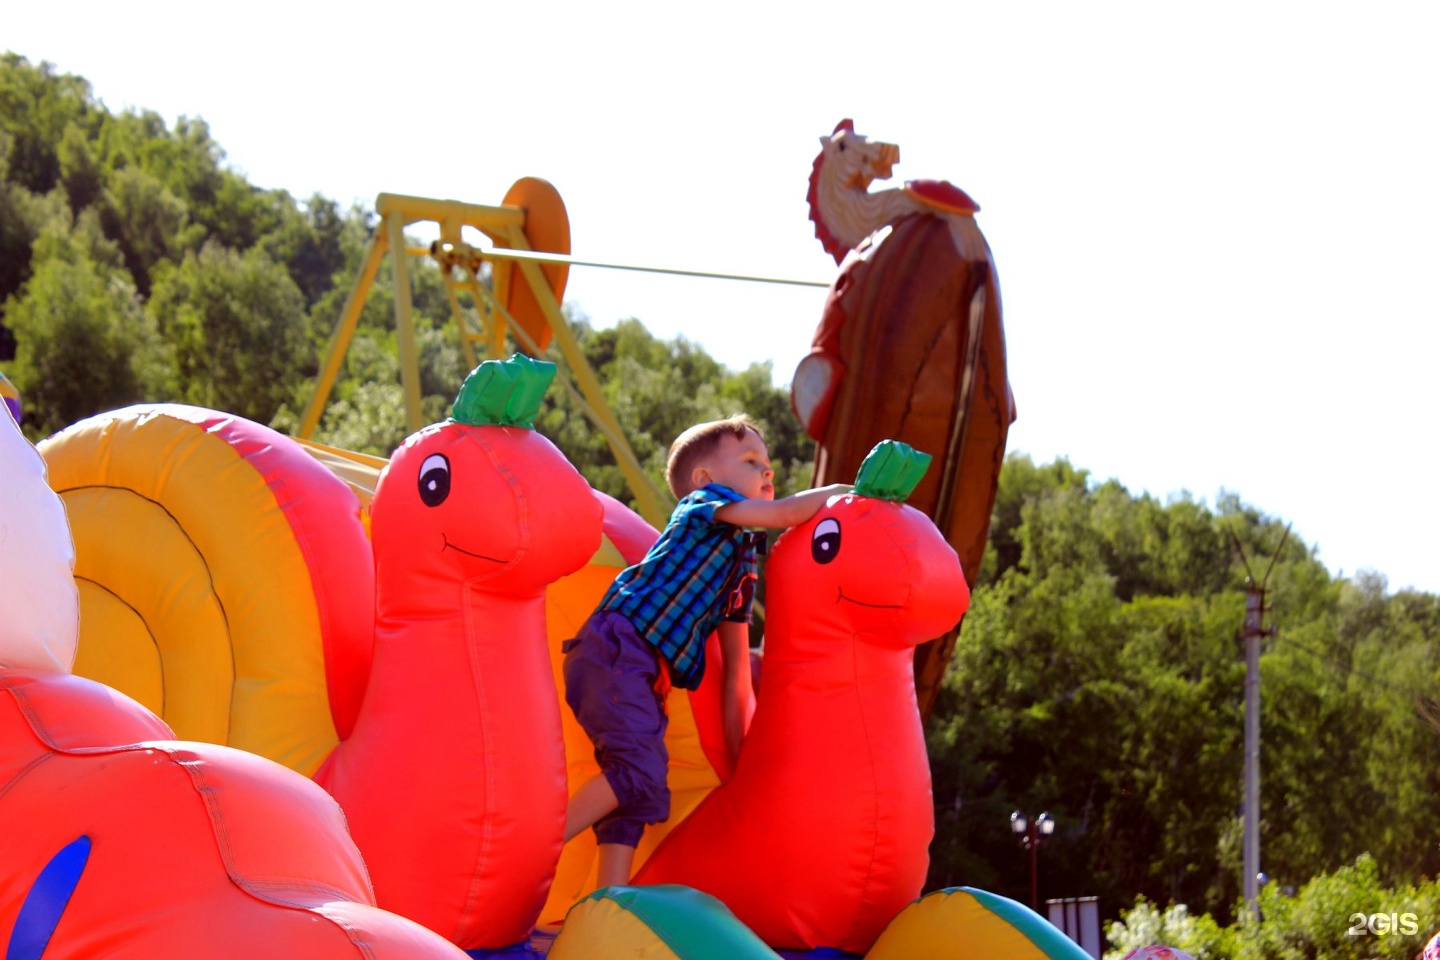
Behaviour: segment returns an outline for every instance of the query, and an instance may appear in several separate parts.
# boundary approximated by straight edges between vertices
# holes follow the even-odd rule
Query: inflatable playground
[[[522,180],[498,208],[380,195],[382,219],[297,438],[220,411],[157,402],[98,414],[31,447],[15,425],[21,396],[0,417],[0,597],[0,938],[7,960],[113,957],[301,958],[648,957],[1084,958],[1085,952],[1028,907],[978,888],[923,891],[935,822],[922,723],[969,600],[1011,418],[995,273],[968,197],[942,180],[868,193],[895,160],[895,148],[859,137],[847,121],[823,141],[810,186],[817,234],[841,265],[812,352],[795,376],[795,411],[819,445],[815,483],[854,481],[856,487],[777,540],[769,556],[764,668],[737,763],[725,761],[717,672],[667,698],[671,816],[645,832],[630,885],[597,889],[593,835],[562,836],[569,793],[598,772],[591,746],[564,704],[560,652],[620,570],[643,557],[668,511],[599,403],[594,416],[631,480],[639,512],[593,489],[532,422],[557,366],[533,358],[554,337],[582,394],[595,386],[558,313],[570,248],[563,203],[544,181]],[[385,460],[308,441],[381,255],[395,261],[397,326],[409,324],[403,228],[428,217],[441,227],[431,249],[478,305],[460,334],[473,363],[445,422],[421,425]],[[489,250],[465,242],[464,226],[485,234]]]

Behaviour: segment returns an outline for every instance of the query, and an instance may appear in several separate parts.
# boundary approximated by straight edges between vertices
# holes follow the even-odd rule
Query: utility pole
[[[1264,626],[1266,607],[1266,583],[1290,530],[1289,524],[1276,549],[1264,576],[1257,585],[1241,544],[1232,529],[1231,534],[1247,571],[1245,616],[1242,631],[1246,660],[1244,738],[1244,777],[1242,855],[1242,887],[1244,899],[1253,916],[1258,917],[1260,862],[1259,826],[1260,806],[1260,693],[1259,658],[1262,638],[1273,635],[1275,630]]]
[[[1260,703],[1259,680],[1259,659],[1261,638],[1268,633],[1263,626],[1265,607],[1265,590],[1263,585],[1256,585],[1252,578],[1246,578],[1246,609],[1243,633],[1246,659],[1244,745],[1243,854],[1243,896],[1252,912],[1258,908],[1258,875],[1260,871],[1259,847]]]

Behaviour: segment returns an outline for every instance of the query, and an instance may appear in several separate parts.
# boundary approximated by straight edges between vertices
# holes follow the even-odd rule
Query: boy
[[[743,736],[743,692],[750,682],[748,624],[757,579],[754,539],[743,527],[787,528],[809,520],[831,496],[850,492],[850,484],[837,484],[774,500],[773,472],[761,431],[747,416],[738,415],[688,428],[672,443],[667,462],[667,482],[679,501],[659,539],[639,563],[621,572],[577,636],[564,644],[566,700],[593,744],[602,772],[578,788],[567,810],[565,840],[594,825],[598,844],[600,887],[628,883],[636,847],[646,824],[663,821],[669,815],[664,697],[671,684],[694,690],[705,670],[705,640],[718,627],[723,661],[722,715],[727,753],[733,764]]]

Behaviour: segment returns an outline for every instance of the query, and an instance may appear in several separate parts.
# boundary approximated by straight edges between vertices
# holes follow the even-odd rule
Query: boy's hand
[[[852,484],[833,484],[823,487],[810,489],[779,500],[772,501],[748,499],[726,505],[717,509],[714,516],[719,520],[739,526],[775,529],[787,529],[809,520],[825,503],[831,496],[848,494],[854,489]]]

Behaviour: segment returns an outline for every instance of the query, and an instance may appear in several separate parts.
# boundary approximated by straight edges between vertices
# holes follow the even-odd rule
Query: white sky
[[[1375,568],[1396,588],[1439,591],[1435,363],[1440,350],[1440,58],[1434,51],[1440,8],[1432,3],[885,3],[579,4],[21,3],[0,18],[0,47],[86,77],[107,107],[205,118],[232,166],[259,186],[370,204],[381,191],[497,204],[518,177],[546,177],[566,199],[576,256],[629,263],[828,281],[837,270],[813,236],[804,196],[819,137],[850,116],[861,133],[901,145],[895,179],[948,178],[974,196],[1001,275],[1012,382],[1020,414],[1009,445],[1043,462],[1065,455],[1077,466],[1163,498],[1185,489],[1212,505],[1222,488],[1294,526],[1335,574]],[[683,334],[732,368],[767,359],[787,384],[817,325],[825,291],[575,268],[566,295],[600,326],[634,315],[662,338]]]

